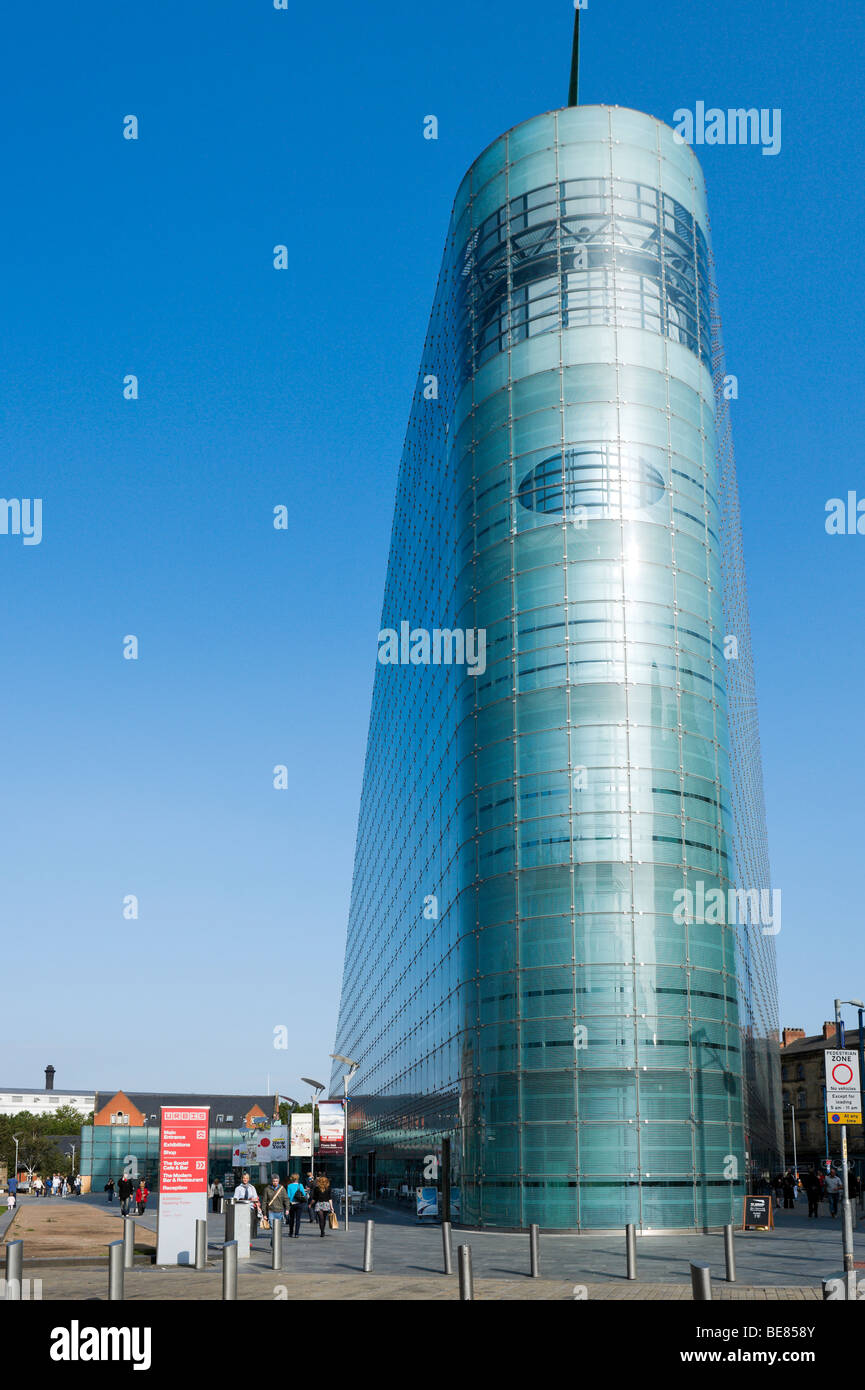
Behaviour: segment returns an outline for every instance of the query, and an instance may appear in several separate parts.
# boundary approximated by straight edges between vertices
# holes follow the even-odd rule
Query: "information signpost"
[[[836,1040],[842,1046],[825,1051],[825,1093],[828,1123],[841,1125],[841,1173],[843,1182],[842,1233],[845,1291],[848,1299],[855,1299],[857,1287],[854,1262],[852,1209],[849,1201],[848,1162],[846,1127],[848,1123],[861,1123],[862,1111],[858,1071],[858,1057],[855,1051],[844,1047],[844,1027],[840,1011],[843,1002],[864,1006],[861,1001],[835,999]]]
[[[162,1106],[161,1110],[157,1256],[158,1265],[194,1264],[196,1222],[207,1217],[207,1171],[209,1140],[209,1107],[195,1107],[183,1108]]]
[[[830,1124],[860,1124],[862,1120],[861,1095],[859,1084],[857,1052],[853,1049],[827,1049],[825,1054],[827,1119]]]

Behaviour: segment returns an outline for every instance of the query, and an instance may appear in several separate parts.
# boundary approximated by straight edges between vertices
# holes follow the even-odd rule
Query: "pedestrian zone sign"
[[[852,1049],[827,1049],[825,1054],[826,1102],[828,1123],[842,1125],[862,1123],[862,1111],[857,1052]]]

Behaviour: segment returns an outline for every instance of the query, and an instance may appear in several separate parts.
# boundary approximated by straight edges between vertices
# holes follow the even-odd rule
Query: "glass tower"
[[[695,153],[658,120],[623,108],[571,107],[528,120],[494,142],[474,163],[457,191],[401,463],[381,629],[401,636],[400,656],[377,664],[361,804],[336,1051],[361,1062],[352,1085],[351,1142],[360,1181],[421,1182],[448,1138],[458,1217],[466,1225],[560,1229],[708,1227],[736,1219],[750,1166],[780,1161],[774,940],[760,923],[733,921],[730,890],[769,888],[758,737],[735,484],[703,178]],[[460,663],[455,639],[444,653],[423,638],[440,630],[473,634],[484,659]]]

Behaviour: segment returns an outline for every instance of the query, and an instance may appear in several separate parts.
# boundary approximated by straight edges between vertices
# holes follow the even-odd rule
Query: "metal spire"
[[[580,7],[577,3],[575,11],[569,90],[567,106],[578,106],[579,60],[579,39]]]

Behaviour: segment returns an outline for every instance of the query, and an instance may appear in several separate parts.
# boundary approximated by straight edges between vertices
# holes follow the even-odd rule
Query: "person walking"
[[[286,1192],[289,1204],[289,1237],[299,1237],[300,1220],[304,1204],[307,1199],[306,1189],[301,1182],[297,1173],[292,1173],[289,1178],[289,1182]]]
[[[118,1194],[120,1201],[120,1210],[122,1216],[128,1216],[136,1185],[128,1175],[124,1173],[118,1184]]]
[[[146,1184],[146,1180],[142,1178],[135,1191],[135,1201],[138,1216],[145,1213],[147,1201],[149,1196],[149,1191]]]
[[[110,1204],[113,1201],[115,1190],[115,1184],[113,1178],[109,1178],[104,1189],[107,1194],[107,1200]]]
[[[808,1217],[819,1218],[819,1205],[822,1195],[822,1191],[819,1176],[815,1171],[811,1170],[805,1175],[804,1185],[808,1201]]]
[[[64,1174],[61,1179],[61,1197],[64,1199],[68,1197],[69,1193],[69,1185],[67,1176]]]
[[[76,1174],[73,1184],[74,1195],[78,1198],[81,1194],[81,1186],[82,1186],[80,1174]]]
[[[272,1226],[275,1221],[284,1222],[286,1214],[290,1207],[290,1199],[287,1195],[287,1191],[279,1179],[278,1174],[274,1174],[271,1180],[270,1188],[266,1190],[264,1197],[265,1212]]]
[[[315,1201],[315,1210],[320,1228],[320,1236],[324,1237],[329,1216],[333,1209],[333,1204],[331,1198],[332,1189],[330,1181],[323,1173],[314,1180],[311,1200]]]
[[[34,1194],[37,1199],[42,1196],[43,1188],[43,1183],[41,1176],[37,1175],[34,1180],[33,1187],[34,1185]]]
[[[834,1169],[826,1176],[825,1183],[825,1191],[830,1203],[830,1211],[833,1218],[837,1216],[838,1208],[839,1198],[843,1188],[842,1180]]]
[[[789,1169],[785,1173],[783,1179],[783,1185],[784,1209],[792,1209],[794,1206],[795,1180]]]

